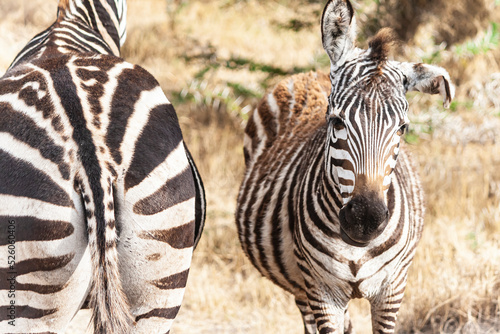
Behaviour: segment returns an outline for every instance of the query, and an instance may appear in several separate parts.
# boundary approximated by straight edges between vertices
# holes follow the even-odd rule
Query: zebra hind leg
[[[68,198],[73,199],[65,207],[30,198],[13,198],[0,194],[0,225],[2,229],[0,235],[0,255],[7,260],[9,254],[7,244],[7,221],[15,226],[16,240],[15,254],[11,254],[16,261],[11,267],[1,268],[0,299],[0,333],[63,333],[71,318],[76,314],[86,295],[91,283],[91,270],[90,253],[87,246],[88,241],[83,208],[78,194],[69,186]],[[47,193],[56,192],[62,193],[62,188],[46,188]],[[29,174],[23,174],[27,179],[31,179]]]
[[[315,319],[311,309],[310,308],[307,301],[296,300],[296,304],[300,311],[302,316],[304,327],[304,333],[307,334],[315,334],[317,329]]]

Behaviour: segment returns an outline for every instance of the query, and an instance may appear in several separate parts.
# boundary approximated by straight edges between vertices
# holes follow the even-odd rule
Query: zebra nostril
[[[349,221],[353,219],[353,214],[355,210],[355,209],[354,205],[352,201],[351,201],[345,205],[344,209],[346,216],[347,220],[349,220]]]

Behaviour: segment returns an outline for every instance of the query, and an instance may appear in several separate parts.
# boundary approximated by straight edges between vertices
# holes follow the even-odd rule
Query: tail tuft
[[[120,334],[129,333],[134,322],[126,296],[123,290],[120,278],[118,262],[117,239],[114,210],[113,191],[111,183],[108,179],[108,182],[101,182],[101,186],[91,185],[82,188],[82,194],[91,200],[85,204],[87,210],[95,213],[88,217],[89,245],[91,253],[92,269],[92,282],[90,294],[90,307],[92,311],[92,319],[95,334]],[[92,190],[85,192],[85,188]]]

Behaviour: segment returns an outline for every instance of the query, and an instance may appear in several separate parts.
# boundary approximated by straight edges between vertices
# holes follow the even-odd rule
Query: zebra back
[[[331,89],[331,82],[326,74],[318,72],[309,72],[309,73],[295,75],[280,82],[268,93],[261,100],[249,119],[245,129],[244,144],[244,153],[246,165],[252,163],[270,147],[278,137],[284,137],[291,139],[297,136],[304,138],[320,124],[324,124],[324,118],[328,105],[327,97]]]

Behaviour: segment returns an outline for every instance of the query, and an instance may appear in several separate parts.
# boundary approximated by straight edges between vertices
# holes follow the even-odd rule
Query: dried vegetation
[[[195,254],[184,305],[174,327],[174,333],[302,333],[302,324],[292,298],[260,276],[240,251],[233,218],[238,187],[243,174],[242,131],[248,113],[266,89],[285,76],[300,71],[328,69],[328,59],[321,49],[318,23],[323,1],[282,0],[278,1],[236,0],[189,1],[181,0],[129,0],[129,37],[123,52],[124,58],[145,67],[157,77],[167,95],[176,106],[187,142],[196,159],[205,182],[209,204],[207,223],[203,238]],[[395,57],[400,60],[432,62],[447,68],[458,86],[456,99],[449,111],[443,111],[438,98],[409,94],[413,126],[406,143],[418,165],[427,196],[427,212],[424,234],[411,270],[405,299],[399,318],[398,333],[500,333],[500,53],[499,40],[500,4],[498,0],[376,0],[357,2],[361,46],[380,27],[389,25],[395,29],[404,43]],[[31,36],[49,24],[55,16],[56,0],[2,0],[0,4],[2,38],[0,42],[0,73]],[[356,301],[350,306],[354,325],[361,334],[369,331],[369,306],[364,301]],[[67,333],[84,333],[87,316],[83,310],[75,319]]]

